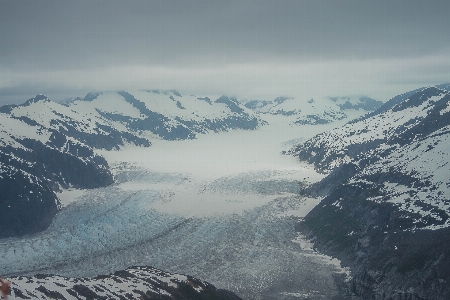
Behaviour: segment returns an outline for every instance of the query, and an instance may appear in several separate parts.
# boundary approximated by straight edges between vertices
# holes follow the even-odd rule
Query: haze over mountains
[[[5,237],[30,233],[45,229],[58,208],[58,201],[51,191],[57,191],[63,188],[94,188],[111,184],[113,179],[106,162],[102,157],[96,154],[95,149],[116,150],[128,144],[145,147],[151,146],[152,139],[177,140],[192,139],[201,134],[239,129],[254,130],[267,124],[256,112],[246,107],[233,98],[222,96],[212,100],[208,97],[183,96],[176,91],[153,91],[118,92],[90,93],[85,98],[70,101],[60,104],[51,101],[43,95],[38,95],[21,105],[7,105],[0,108],[1,113],[3,170],[8,175],[3,178],[4,207],[9,211],[2,220],[1,236]],[[336,101],[328,99],[327,105],[316,105],[312,102],[301,104],[295,99],[277,98],[274,105],[264,113],[277,114],[281,111],[292,118],[292,124],[322,124],[346,118],[345,107],[334,104]],[[28,205],[33,205],[36,216],[30,216],[27,212],[30,208],[20,211]],[[286,107],[295,106],[299,107],[291,111]],[[356,99],[357,106],[365,103]]]
[[[224,96],[184,96],[176,91],[142,90],[96,93],[57,104],[41,94],[21,105],[0,107],[1,173],[2,211],[0,252],[6,260],[0,265],[1,272],[10,276],[41,272],[76,277],[113,273],[133,265],[150,265],[175,273],[190,274],[232,291],[246,299],[279,299],[357,297],[444,299],[450,294],[445,284],[450,278],[446,253],[450,195],[448,142],[450,103],[449,85],[444,84],[407,92],[383,103],[367,97],[335,97],[306,99],[279,97],[271,101],[241,100]],[[46,276],[44,289],[16,279],[14,297],[36,289],[57,292],[58,277]],[[316,249],[340,260],[351,272],[346,283],[344,271],[307,246],[304,236],[312,240]],[[96,284],[87,279],[81,284],[90,289]],[[317,281],[307,283],[309,277]]]

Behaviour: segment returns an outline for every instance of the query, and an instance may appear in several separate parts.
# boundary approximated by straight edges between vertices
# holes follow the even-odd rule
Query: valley
[[[232,300],[237,296],[243,299],[394,299],[446,299],[448,292],[445,284],[450,278],[447,259],[449,212],[448,152],[449,100],[448,83],[403,93],[382,104],[368,97],[329,97],[321,100],[279,97],[272,101],[239,101],[235,98],[183,96],[176,91],[140,91],[95,93],[60,105],[39,94],[22,105],[1,106],[0,141],[2,175],[0,188],[7,197],[0,203],[4,216],[1,220],[0,273],[12,280],[13,295],[56,292],[56,282],[64,277],[69,282],[84,281],[82,287],[75,285],[59,291],[65,294],[84,296],[95,290],[103,295],[114,293],[114,288],[101,288],[111,280],[133,279],[144,290],[134,290],[135,295],[162,293],[166,295],[205,294]],[[185,290],[191,279],[171,279],[162,286],[155,282],[144,284],[135,265],[151,274],[160,272],[164,278],[178,278],[184,274],[210,282],[197,290]],[[46,287],[28,285],[22,276],[31,281],[44,276]],[[158,283],[162,276],[150,275]]]
[[[29,1],[1,0],[0,11],[0,300],[48,299],[79,300],[450,300],[450,38],[450,1],[354,1],[235,1],[176,0],[172,1]]]
[[[300,138],[308,138],[331,125],[318,125],[292,126],[281,116],[267,115],[265,121],[271,124],[254,131],[239,130],[203,135],[194,140],[175,141],[153,140],[151,147],[143,148],[131,145],[115,151],[96,150],[97,154],[105,157],[115,178],[115,183],[107,187],[85,190],[67,189],[57,194],[63,207],[47,230],[34,236],[10,239],[0,245],[0,250],[6,262],[0,266],[1,272],[7,276],[42,273],[74,277],[84,277],[110,273],[136,265],[148,265],[167,271],[191,275],[213,283],[216,287],[231,290],[244,299],[297,299],[307,297],[311,299],[327,299],[340,293],[335,286],[335,280],[343,280],[345,271],[339,266],[339,262],[316,252],[294,230],[296,223],[318,203],[318,199],[298,196],[298,192],[303,186],[324,178],[307,164],[298,162],[294,157],[279,154],[283,150],[287,150]]]

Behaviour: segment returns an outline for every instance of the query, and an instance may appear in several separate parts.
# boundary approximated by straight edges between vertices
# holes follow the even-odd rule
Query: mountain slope
[[[447,178],[450,168],[449,163],[450,159],[448,150],[450,125],[449,92],[432,87],[418,92],[389,110],[367,119],[354,123],[350,123],[342,127],[315,137],[292,151],[302,159],[314,164],[318,170],[327,173],[353,165],[354,173],[349,183],[382,184],[379,189],[383,191],[383,201],[398,201],[407,211],[422,213],[427,218],[435,216],[437,224],[439,217],[434,213],[424,213],[422,208],[416,207],[415,201],[419,201],[423,205],[428,205],[429,209],[446,210],[449,206],[441,201],[442,197],[450,197],[450,183]]]
[[[106,162],[103,158],[95,154],[91,148],[52,129],[46,128],[27,119],[18,119],[4,114],[0,114],[0,229],[0,238],[33,233],[43,230],[48,226],[59,208],[59,201],[53,191],[71,186],[79,188],[93,188],[107,185],[112,183],[113,179]]]
[[[105,160],[95,153],[95,149],[115,150],[128,144],[145,147],[151,146],[151,139],[179,140],[196,138],[196,134],[241,129],[253,130],[264,124],[257,116],[234,99],[223,96],[214,101],[207,97],[183,96],[175,91],[124,91],[118,92],[88,93],[84,99],[78,98],[68,100],[61,104],[53,102],[43,95],[38,95],[21,105],[7,105],[0,108],[0,209],[1,213],[0,226],[0,238],[33,233],[43,230],[48,226],[59,208],[59,202],[54,192],[64,188],[72,187],[81,189],[102,187],[113,183],[113,177]]]
[[[73,110],[88,112],[99,117],[116,128],[122,128],[128,132],[146,139],[156,137],[168,140],[190,139],[195,138],[196,134],[203,133],[225,131],[233,129],[256,129],[262,124],[255,114],[238,103],[236,99],[223,96],[214,101],[207,97],[183,96],[176,91],[141,90],[126,92],[109,92],[93,94],[88,94],[83,101],[74,101],[68,105]]]
[[[299,226],[299,230],[307,233],[316,240],[316,247],[339,258],[353,268],[354,276],[352,290],[366,299],[398,299],[395,297],[410,297],[414,299],[448,299],[450,292],[445,282],[450,282],[449,230],[450,202],[450,156],[449,152],[450,138],[450,93],[446,90],[430,87],[407,93],[404,101],[397,101],[405,96],[394,97],[385,108],[370,116],[351,122],[340,128],[318,135],[289,152],[315,165],[316,169],[329,175],[303,192],[312,195],[326,197],[313,209]]]
[[[116,272],[110,275],[100,275],[94,278],[68,278],[52,275],[37,275],[33,277],[26,277],[20,276],[6,279],[11,282],[11,299],[123,299],[202,299],[239,300],[240,298],[228,291],[216,289],[213,285],[188,276],[167,273],[150,267],[131,267],[125,270]]]

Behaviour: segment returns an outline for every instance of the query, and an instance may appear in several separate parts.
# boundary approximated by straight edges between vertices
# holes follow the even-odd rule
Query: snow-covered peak
[[[380,107],[383,102],[364,96],[358,96],[356,97],[337,97],[305,98],[279,97],[271,101],[250,100],[242,101],[246,107],[262,114],[282,115],[289,119],[292,124],[300,125],[311,124],[325,124],[344,119],[352,119],[363,115]]]
[[[416,215],[417,227],[449,227],[450,208],[447,203],[450,198],[449,164],[450,158],[448,148],[450,144],[450,92],[433,87],[428,87],[412,93],[405,99],[367,118],[363,118],[327,132],[320,134],[291,150],[291,153],[314,164],[317,169],[326,174],[339,174],[345,170],[353,170],[340,178],[349,185],[377,187],[378,192],[370,200],[393,203],[400,209]]]
[[[130,91],[88,93],[83,99],[77,98],[61,103],[50,102],[46,96],[39,95],[29,100],[23,105],[12,105],[0,107],[0,112],[8,115],[12,118],[20,120],[41,130],[55,130],[94,148],[117,149],[126,144],[131,144],[149,146],[152,139],[165,139],[170,140],[191,139],[202,133],[225,131],[235,129],[255,129],[264,123],[258,118],[257,114],[239,103],[235,98],[207,96],[183,96],[175,90],[166,91],[154,90],[134,90]]]
[[[42,101],[46,102],[50,101],[46,96],[42,94],[38,94],[33,98],[31,98],[24,103],[24,106],[28,106],[32,104],[32,103],[36,103],[40,101]]]

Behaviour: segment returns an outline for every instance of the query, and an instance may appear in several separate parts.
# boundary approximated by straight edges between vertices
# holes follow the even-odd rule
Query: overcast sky
[[[134,89],[176,89],[185,94],[224,94],[241,98],[270,99],[283,95],[305,97],[355,95],[364,94],[384,101],[400,93],[416,88],[450,81],[450,0],[405,1],[387,0],[367,1],[363,0],[265,1],[193,1],[189,0],[133,1],[38,1],[0,0],[0,103],[20,103],[41,92],[56,101],[73,96],[83,96],[90,91]]]

